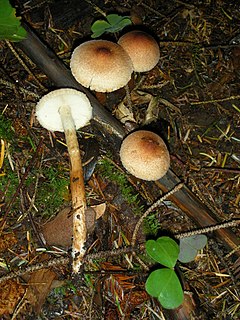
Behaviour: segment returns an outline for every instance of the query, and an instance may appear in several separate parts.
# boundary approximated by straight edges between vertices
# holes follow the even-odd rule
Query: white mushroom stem
[[[85,216],[86,202],[81,159],[77,137],[76,130],[88,124],[92,117],[92,107],[86,95],[79,91],[69,88],[62,88],[51,92],[42,97],[37,104],[36,109],[36,116],[40,124],[45,128],[51,131],[56,131],[65,132],[66,141],[68,149],[70,161],[70,182],[72,197],[73,221],[73,244],[72,248],[73,260],[73,272],[75,273],[79,271],[85,251],[84,247],[85,245],[87,234]]]
[[[73,221],[73,241],[72,245],[73,265],[73,272],[76,273],[78,272],[82,264],[82,260],[86,250],[84,248],[86,240],[87,234],[86,221],[85,217],[86,201],[84,183],[82,165],[80,152],[77,138],[75,124],[72,116],[70,107],[65,105],[58,109],[61,117],[62,123],[64,130],[70,161],[70,183],[72,199]]]

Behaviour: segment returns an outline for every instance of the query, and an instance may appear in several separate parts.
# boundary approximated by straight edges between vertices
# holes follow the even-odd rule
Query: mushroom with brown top
[[[78,82],[83,86],[99,92],[111,92],[125,86],[130,81],[133,70],[131,59],[121,46],[110,41],[102,40],[90,40],[78,46],[73,52],[70,62],[70,67],[73,75]]]
[[[158,62],[160,57],[160,53],[159,46],[155,39],[147,33],[139,30],[135,30],[129,32],[125,34],[119,38],[118,43],[128,54],[132,60],[133,66],[134,71],[138,72],[142,72],[149,71],[156,66]]]
[[[132,133],[127,136],[123,141],[120,150],[120,158],[123,165],[127,171],[136,177],[145,180],[149,181],[153,181],[157,180],[161,178],[165,175],[168,170],[170,166],[170,158],[168,150],[164,142],[161,137],[154,133],[150,131],[143,130],[139,130]]]
[[[36,107],[36,115],[38,120],[43,127],[51,131],[64,131],[70,160],[70,181],[72,201],[73,219],[73,246],[72,250],[73,258],[73,271],[78,273],[86,249],[84,247],[86,240],[87,233],[85,215],[86,205],[85,192],[81,159],[76,130],[88,123],[92,117],[92,108],[87,96],[83,93],[73,89],[65,89],[59,89],[47,94],[40,99]]]

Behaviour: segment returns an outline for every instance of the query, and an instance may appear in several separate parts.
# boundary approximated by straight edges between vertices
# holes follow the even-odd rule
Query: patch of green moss
[[[14,171],[12,171],[9,165],[6,165],[4,169],[3,171],[2,169],[2,174],[0,177],[0,187],[1,201],[5,203],[8,203],[11,199],[15,192],[19,183],[17,173]],[[18,206],[19,202],[19,198],[18,196],[15,200],[15,206]]]
[[[68,191],[69,179],[68,175],[65,176],[63,170],[59,168],[48,167],[43,169],[42,171],[37,193],[36,196],[35,204],[39,211],[43,213],[43,216],[49,217],[58,210],[58,209],[64,202],[68,195]]]
[[[43,217],[48,217],[55,213],[58,209],[63,203],[67,197],[68,193],[69,177],[64,175],[60,169],[61,168],[52,168],[47,167],[42,170],[37,187],[36,196],[34,204]],[[6,205],[12,198],[19,184],[19,181],[16,172],[11,170],[10,166],[6,164],[5,167],[5,174],[2,176],[0,176],[0,189],[3,197],[4,190],[6,190],[3,201]],[[33,194],[36,182],[36,178],[38,173],[37,169],[31,172],[28,176],[26,180],[23,184],[23,192],[27,192],[31,195]],[[11,210],[12,211],[19,209],[19,203],[20,199],[19,194],[15,200]]]
[[[0,139],[7,140],[5,141],[11,142],[13,139],[15,133],[11,123],[11,120],[7,119],[3,114],[0,114]]]
[[[104,177],[116,183],[117,184],[124,199],[131,207],[136,214],[141,214],[143,211],[143,206],[140,205],[139,195],[136,192],[136,191],[129,182],[124,173],[119,170],[111,161],[104,157],[99,163],[99,171],[103,177]]]
[[[154,213],[149,214],[144,220],[144,225],[143,223],[144,231],[148,236],[156,236],[160,228],[160,223],[157,218],[157,214],[153,212]]]
[[[114,165],[110,159],[105,157],[101,159],[98,165],[99,171],[102,176],[105,177],[111,181],[115,182],[118,186],[123,197],[126,201],[131,207],[134,213],[141,216],[144,212],[144,207],[140,203],[139,195],[134,188],[127,179],[125,174]],[[152,212],[144,221],[143,228],[144,226],[144,232],[148,235],[156,236],[160,228],[160,224],[156,216],[156,213]]]

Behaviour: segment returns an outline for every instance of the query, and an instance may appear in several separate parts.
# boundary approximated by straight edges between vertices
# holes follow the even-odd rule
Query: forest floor
[[[128,246],[135,226],[143,212],[163,194],[160,189],[129,175],[122,166],[115,146],[100,132],[90,125],[77,132],[83,157],[87,202],[89,206],[98,206],[100,216],[89,239],[87,255],[100,253],[86,261],[80,275],[72,276],[68,241],[72,241],[66,226],[54,231],[49,221],[71,206],[71,195],[69,189],[69,161],[64,134],[59,132],[51,133],[41,127],[35,117],[35,107],[40,98],[55,87],[48,77],[18,49],[15,43],[0,41],[0,125],[1,150],[0,165],[0,277],[21,269],[21,276],[1,282],[0,295],[0,319],[7,319],[230,319],[240,319],[240,295],[239,291],[240,261],[236,259],[235,252],[226,247],[214,233],[207,233],[208,242],[192,262],[177,265],[185,290],[184,308],[168,311],[146,293],[145,286],[148,273],[131,252],[112,256],[111,251]],[[171,158],[171,169],[213,214],[218,222],[232,221],[240,218],[240,44],[240,4],[236,1],[173,1],[67,1],[14,0],[13,4],[18,14],[57,55],[68,68],[72,51],[78,44],[91,39],[91,26],[97,19],[105,19],[103,14],[116,13],[123,16],[130,16],[133,22],[132,29],[142,28],[156,37],[160,47],[160,60],[156,67],[147,73],[134,74],[130,88],[132,110],[122,103],[126,92],[122,90],[107,94],[92,93],[122,124],[127,131],[136,127],[150,129],[160,134],[167,144]],[[143,245],[146,238],[179,233],[198,228],[185,212],[170,200],[166,200],[146,218],[137,241]],[[116,34],[104,34],[101,38],[114,41],[129,29],[125,28]],[[58,241],[45,244],[42,237],[43,232],[50,239],[53,231],[59,236]],[[236,225],[230,228],[239,239],[240,231]],[[153,264],[141,252],[144,263]],[[42,263],[40,270],[34,270],[36,263]],[[103,251],[110,251],[107,259]],[[31,272],[23,272],[31,268]]]

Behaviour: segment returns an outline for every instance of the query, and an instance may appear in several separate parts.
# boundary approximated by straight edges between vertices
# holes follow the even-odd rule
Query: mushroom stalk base
[[[86,251],[84,247],[86,242],[87,232],[85,215],[86,205],[86,201],[84,183],[82,165],[79,147],[76,132],[74,121],[72,117],[70,108],[63,105],[59,110],[61,117],[65,135],[69,155],[70,163],[70,183],[72,200],[73,222],[73,242],[72,246],[73,264],[73,272],[76,273],[78,272],[82,264],[82,259]]]

